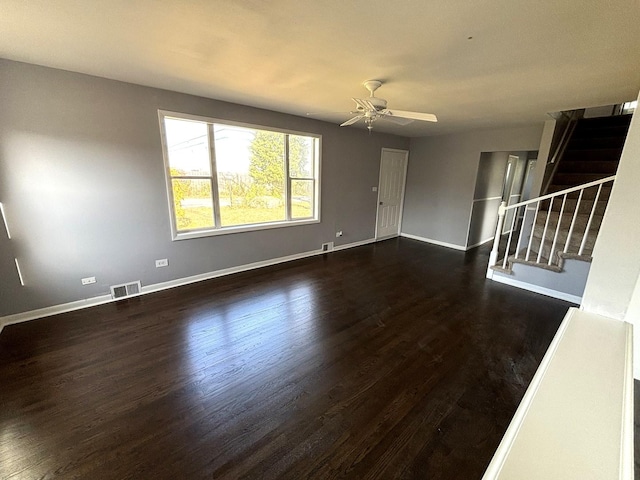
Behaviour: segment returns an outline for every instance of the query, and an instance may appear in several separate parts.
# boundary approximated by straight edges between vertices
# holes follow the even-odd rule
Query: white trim
[[[402,223],[404,203],[406,188],[406,182],[408,167],[409,151],[405,150],[382,147],[381,152],[379,174],[377,202],[376,209],[375,239],[386,239],[392,237],[390,236],[380,237],[378,235],[378,225],[380,205],[380,190],[382,170],[382,164],[383,156],[385,151],[405,154],[403,181],[398,219],[398,226],[396,234],[392,236],[396,236],[400,235]]]
[[[24,279],[19,263],[18,258],[14,258],[15,265],[17,273],[21,286],[25,286],[25,282]]]
[[[489,465],[481,480],[486,480],[497,479],[503,467],[506,460],[526,417],[544,377],[573,316],[572,309],[569,309],[571,313],[566,315],[544,356],[512,419]]]
[[[511,421],[492,459],[481,480],[493,480],[498,479],[521,430],[526,421],[539,390],[549,372],[550,365],[554,362],[563,339],[569,329],[576,330],[586,318],[580,318],[585,312],[572,306],[568,311],[544,356]],[[633,325],[623,321],[625,330],[624,361],[623,372],[621,413],[620,460],[617,478],[627,480],[633,480],[634,463],[633,444],[634,439],[633,424],[633,377],[632,372],[633,358]],[[599,317],[599,321],[606,320],[616,320],[597,315],[589,314],[593,317]],[[575,350],[579,348],[575,346],[569,347]],[[570,407],[559,405],[561,409]],[[525,478],[527,472],[521,472]],[[611,406],[617,408],[619,405]]]
[[[483,245],[494,240],[494,236],[491,237],[486,239],[480,242],[473,245],[467,246],[466,249],[467,250]]]
[[[279,128],[268,125],[229,120],[230,119],[196,115],[185,113],[161,109],[157,109],[160,115],[180,120],[190,120],[200,122],[216,123],[245,128],[252,128],[287,134],[292,134],[300,136],[312,136],[318,138],[322,138],[321,134],[310,132]]]
[[[0,326],[5,326],[19,323],[68,312],[100,305],[114,301],[111,295],[108,294],[95,297],[42,308],[1,317],[0,318]]]
[[[488,201],[500,199],[501,201],[502,197],[500,196],[496,196],[494,197],[490,197],[475,199],[472,200],[472,203],[484,201]]]
[[[182,233],[178,233],[174,236],[173,241],[178,241],[188,239],[222,235],[255,231],[261,230],[288,227],[292,227],[320,223],[320,219],[312,219],[308,220],[296,220],[257,224],[227,227],[211,230],[202,230],[186,231]]]
[[[11,239],[11,236],[9,227],[5,212],[4,207],[2,202],[0,202],[0,215],[2,218],[5,228],[8,240],[9,239]]]
[[[470,234],[470,229],[472,221],[474,208],[476,203],[493,201],[497,200],[501,200],[503,198],[500,196],[496,196],[494,197],[490,197],[478,199],[473,199],[471,203],[471,207],[469,213],[469,217],[467,227],[467,231],[465,241],[465,251],[483,244],[487,241],[485,241],[475,244],[471,246],[468,245]],[[496,212],[497,215],[497,209]]]
[[[318,255],[329,253],[320,249],[300,253],[228,268],[154,284],[142,287],[140,295],[151,293],[197,282],[232,274],[269,266]],[[125,299],[115,299],[109,294],[42,308],[0,317],[0,333],[4,326],[33,320],[41,318],[109,303]],[[375,242],[375,239],[367,239],[362,241],[355,242],[334,247],[332,251],[348,249]]]
[[[165,175],[172,241],[254,231],[260,230],[320,223],[321,219],[321,191],[322,135],[261,125],[182,113],[158,109],[158,116]],[[312,179],[314,184],[314,210],[313,217],[298,219],[289,218],[291,198],[285,196],[287,216],[285,220],[225,227],[220,224],[220,203],[218,187],[218,172],[216,162],[214,128],[215,124],[279,133],[285,135],[306,136],[314,139],[314,175]],[[201,177],[202,181],[208,179],[211,183],[214,226],[206,228],[178,231],[172,182],[173,178],[180,178],[171,175],[166,134],[165,118],[203,123],[207,124],[207,141],[209,149],[209,161],[210,175]],[[286,155],[285,162],[288,173],[289,159]],[[286,175],[287,188],[291,179]]]
[[[626,322],[625,366],[624,377],[623,408],[621,432],[620,475],[620,479],[634,479],[634,387],[633,364],[633,324]]]
[[[504,276],[495,274],[490,278],[494,281],[537,293],[581,305],[582,297],[532,284],[514,279]]]
[[[460,245],[444,242],[423,237],[401,232],[399,236],[428,243],[453,249],[462,251],[466,251],[468,249],[465,247]]]
[[[334,246],[332,250],[337,251],[346,249],[354,247],[361,246],[373,243],[374,243],[378,240],[375,238],[372,238],[368,239],[351,243],[342,245]]]

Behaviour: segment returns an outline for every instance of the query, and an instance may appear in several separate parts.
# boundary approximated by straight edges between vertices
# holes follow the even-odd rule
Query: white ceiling
[[[0,1],[0,57],[75,71],[300,115],[310,112],[347,112],[355,107],[349,98],[367,96],[361,82],[372,78],[386,82],[376,94],[388,100],[390,108],[436,113],[440,123],[415,122],[405,127],[378,122],[374,129],[413,137],[480,128],[543,122],[546,112],[615,103],[635,99],[640,88],[640,4],[638,0],[223,0],[4,0]],[[316,117],[338,123],[350,118],[348,114],[325,114]]]

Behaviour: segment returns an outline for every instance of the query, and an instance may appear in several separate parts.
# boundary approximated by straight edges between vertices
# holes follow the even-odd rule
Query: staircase
[[[607,117],[579,119],[555,170],[551,181],[544,194],[562,190],[613,175],[615,175],[631,119],[631,115],[619,115]]]
[[[615,175],[631,120],[631,115],[619,115],[606,117],[579,119],[547,188],[545,194],[557,192]],[[562,270],[563,258],[574,258],[590,261],[593,248],[606,208],[611,191],[611,184],[602,185],[594,210],[594,199],[599,190],[595,186],[584,190],[573,233],[584,234],[591,212],[593,211],[589,232],[586,236],[585,245],[581,251],[576,235],[570,243],[568,252],[575,252],[568,254],[561,252],[557,258],[553,258],[551,264]],[[533,236],[533,247],[535,252],[542,252],[542,257],[549,259],[551,252],[551,241],[541,242],[545,223],[549,215],[549,227],[556,229],[560,216],[561,202],[555,201],[550,215],[541,214],[537,220]],[[568,195],[560,222],[559,239],[561,243],[566,241],[573,213],[575,211],[579,193]],[[548,204],[543,204],[542,208],[548,208]]]
[[[590,262],[593,249],[603,218],[629,125],[631,114],[607,117],[580,119],[571,127],[573,131],[565,145],[558,147],[564,152],[557,161],[549,165],[549,178],[545,193],[541,197],[509,206],[502,205],[499,214],[499,232],[507,232],[506,244],[501,247],[500,242],[505,243],[505,238],[499,235],[495,236],[487,277],[492,278],[494,272],[512,275],[514,264],[522,264],[534,266],[558,273],[565,271],[565,261],[569,259]]]

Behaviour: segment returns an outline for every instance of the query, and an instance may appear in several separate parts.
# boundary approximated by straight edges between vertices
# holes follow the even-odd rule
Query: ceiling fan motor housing
[[[366,100],[370,101],[373,104],[377,111],[379,111],[383,110],[387,108],[387,101],[384,99],[376,97],[370,97]]]

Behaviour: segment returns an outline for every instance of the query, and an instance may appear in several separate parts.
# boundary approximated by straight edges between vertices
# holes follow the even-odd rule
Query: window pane
[[[314,196],[313,187],[313,180],[291,180],[291,189],[292,201],[291,212],[292,218],[302,218],[313,217],[314,211],[313,200]]]
[[[173,179],[172,184],[177,230],[179,231],[214,227],[213,205],[212,200],[211,183],[209,179],[204,180],[188,179]]]
[[[290,178],[314,178],[314,139],[310,137],[306,137],[294,135],[289,135],[289,148],[290,170]]]
[[[209,155],[209,150],[207,136],[207,124],[202,122],[179,120],[171,118],[164,118],[169,164],[172,176],[210,176],[211,173]]]
[[[221,223],[223,227],[282,221],[286,219],[285,200],[285,185],[284,134],[247,128],[215,124],[214,131]]]

